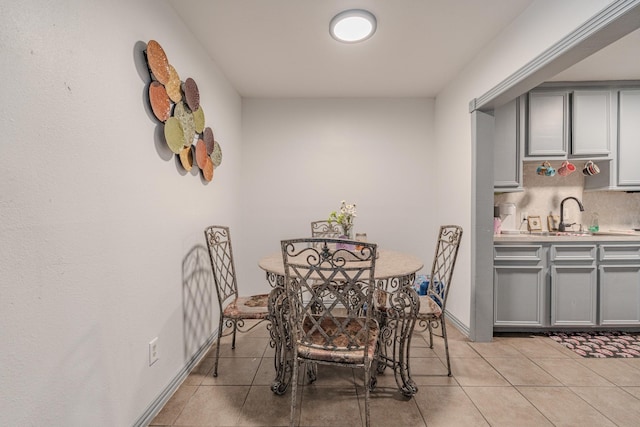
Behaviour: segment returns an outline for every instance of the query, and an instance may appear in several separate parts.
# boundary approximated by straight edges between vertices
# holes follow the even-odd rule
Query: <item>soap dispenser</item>
[[[598,232],[599,230],[599,216],[597,212],[594,212],[591,217],[591,219],[589,227],[589,231],[593,233]]]

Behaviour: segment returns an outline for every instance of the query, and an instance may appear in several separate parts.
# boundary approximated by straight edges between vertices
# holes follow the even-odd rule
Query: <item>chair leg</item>
[[[236,341],[237,323],[237,321],[234,321],[233,324],[233,331],[232,344],[231,348],[234,349],[235,349]]]
[[[444,314],[441,317],[440,322],[442,330],[442,336],[444,340],[445,351],[447,364],[448,374],[449,378],[450,377],[452,376],[450,360],[448,344],[448,340],[445,323]]]
[[[433,349],[433,331],[431,323],[428,319],[427,321],[429,333],[429,348],[432,349]]]
[[[222,334],[223,322],[223,317],[221,316],[220,318],[218,332],[216,349],[216,353],[214,367],[213,376],[217,378],[218,372],[218,365],[220,349],[221,338]]]
[[[290,423],[290,427],[295,427],[295,418],[297,410],[297,394],[298,378],[298,374],[299,368],[297,360],[297,352],[294,352],[294,356],[292,366],[293,371],[293,375],[291,387],[291,400]]]
[[[309,379],[309,384],[310,384],[316,381],[317,377],[317,368],[318,370],[317,363],[308,362],[310,363],[304,363],[307,367],[306,372],[307,376]]]
[[[378,360],[377,356],[373,361],[370,370],[369,378],[370,376],[369,384],[369,388],[371,391],[375,389],[377,385],[377,375],[379,371],[379,365],[382,363]]]
[[[364,381],[365,397],[365,423],[366,427],[370,427],[370,387],[371,363],[365,369]]]

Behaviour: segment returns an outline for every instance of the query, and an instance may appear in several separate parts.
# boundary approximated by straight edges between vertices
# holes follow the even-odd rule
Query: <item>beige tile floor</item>
[[[473,343],[450,326],[450,347],[453,377],[446,377],[443,339],[436,338],[433,349],[428,348],[426,334],[414,333],[411,362],[412,376],[420,389],[412,399],[404,398],[397,390],[392,373],[388,371],[379,376],[378,386],[371,394],[372,426],[583,426],[640,426],[640,359],[584,359],[548,338],[538,336],[496,337],[492,343]],[[263,324],[248,333],[239,335],[235,351],[230,349],[230,337],[223,338],[218,378],[212,376],[214,347],[193,371],[150,424],[157,426],[288,426],[291,396],[289,391],[283,396],[274,396],[269,387],[274,375],[273,351],[268,344],[268,333]],[[297,418],[301,426],[363,426],[364,402],[361,371],[319,365],[317,382],[299,387],[301,403]]]

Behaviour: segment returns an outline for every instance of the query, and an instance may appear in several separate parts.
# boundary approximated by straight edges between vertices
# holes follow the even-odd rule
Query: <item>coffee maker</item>
[[[501,234],[519,234],[518,225],[516,219],[516,207],[515,203],[502,203],[498,205],[498,211],[499,217],[501,221]]]

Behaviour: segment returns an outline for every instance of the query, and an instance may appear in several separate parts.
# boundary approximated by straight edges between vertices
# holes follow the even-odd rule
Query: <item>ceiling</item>
[[[171,4],[242,97],[435,97],[475,55],[531,4],[532,0],[313,0],[170,0]],[[640,30],[619,41],[625,45],[605,53],[608,48],[559,75],[555,80],[640,79],[640,55],[623,54],[633,45],[636,52],[640,43]],[[328,33],[329,22],[334,15],[345,9],[365,8],[377,16],[377,32],[370,40],[357,44],[345,44],[335,41]]]
[[[555,81],[587,81],[610,80],[640,80],[640,30],[637,30],[624,37],[604,48],[564,71],[558,74],[550,80]]]

